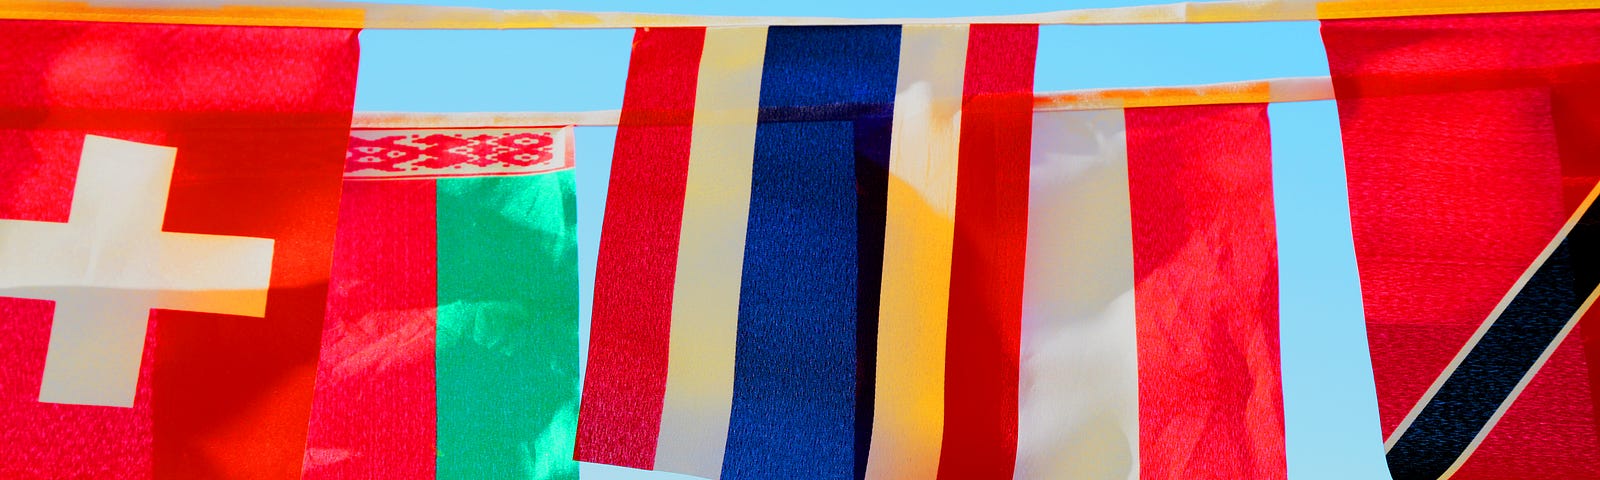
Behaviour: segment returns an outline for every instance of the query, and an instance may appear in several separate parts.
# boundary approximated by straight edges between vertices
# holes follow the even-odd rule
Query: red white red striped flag
[[[1016,478],[1283,478],[1287,475],[1278,340],[1278,267],[1268,118],[1264,103],[1041,113],[1035,116],[1021,338],[1020,431]]]

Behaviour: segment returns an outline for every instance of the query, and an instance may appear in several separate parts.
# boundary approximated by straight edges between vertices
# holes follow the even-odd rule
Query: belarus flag
[[[572,127],[559,128],[363,130],[352,131],[333,265],[328,320],[324,327],[304,479],[390,478],[515,478],[576,479],[572,450],[578,402],[578,304]]]
[[[636,35],[598,264],[590,359],[578,429],[577,459],[715,478],[1281,478],[1286,475],[1277,325],[1277,263],[1266,108],[1261,104],[1034,113],[1032,82],[1038,27],[1030,25],[643,29]]]
[[[20,21],[0,23],[0,166],[0,343],[0,478],[293,478],[299,474],[328,279],[344,147],[351,115],[357,57],[355,30]]]

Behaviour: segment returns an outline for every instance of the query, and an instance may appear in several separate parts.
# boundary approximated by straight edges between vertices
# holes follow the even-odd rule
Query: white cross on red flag
[[[357,50],[355,30],[26,21],[0,21],[0,128],[0,272],[0,363],[0,475],[4,478],[297,478],[305,439],[355,82]]]

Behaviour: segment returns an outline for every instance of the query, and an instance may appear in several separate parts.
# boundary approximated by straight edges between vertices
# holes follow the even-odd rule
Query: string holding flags
[[[1273,103],[1336,100],[1349,203],[1385,458],[1392,477],[1407,479],[1600,478],[1600,334],[1584,323],[1600,293],[1600,161],[1600,0],[1236,0],[955,18],[764,17],[501,9],[298,0],[87,2],[19,0],[0,7],[0,239],[0,413],[0,477],[243,478],[578,478],[580,461],[711,478],[1286,478],[1289,474],[1280,279],[1284,187],[1275,166]],[[584,112],[353,112],[359,29],[635,29],[622,109]],[[1040,26],[1320,20],[1332,75],[1182,86],[1035,92]],[[616,126],[617,139],[596,263],[591,347],[581,351],[576,127]]]
[[[1262,80],[1186,86],[1092,89],[1034,93],[1033,110],[1037,112],[1091,110],[1165,106],[1214,105],[1242,103],[1275,103],[1332,100],[1334,95],[1331,79],[1327,77],[1291,77]],[[438,128],[539,126],[544,125],[617,126],[621,113],[618,109],[576,112],[471,112],[449,113],[397,112],[356,112],[352,124],[353,128]]]

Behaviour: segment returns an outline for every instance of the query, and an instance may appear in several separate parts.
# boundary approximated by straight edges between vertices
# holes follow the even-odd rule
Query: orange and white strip
[[[386,29],[589,29],[688,26],[724,27],[731,26],[918,24],[1157,24],[1289,21],[1457,14],[1550,11],[1600,8],[1600,0],[1420,0],[1398,1],[1376,0],[1234,0],[1210,2],[1188,2],[1126,7],[1066,10],[1030,14],[941,18],[858,18],[688,15],[621,12],[592,12],[549,10],[515,10],[446,6],[404,5],[316,0],[240,0],[210,1],[162,0],[141,2],[119,1],[11,0],[0,6],[0,19],[52,20],[139,23]]]
[[[1036,93],[1033,102],[1035,112],[1093,110],[1147,107],[1322,101],[1335,99],[1330,77],[1289,77],[1283,78],[1186,86],[1092,89]],[[466,128],[542,126],[547,125],[616,126],[620,115],[618,109],[574,112],[485,112],[451,113],[375,112],[356,112],[353,121],[354,128]]]

